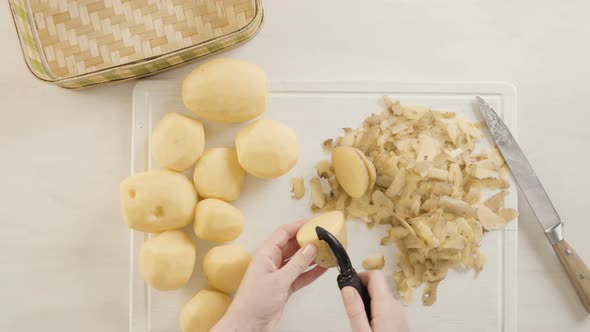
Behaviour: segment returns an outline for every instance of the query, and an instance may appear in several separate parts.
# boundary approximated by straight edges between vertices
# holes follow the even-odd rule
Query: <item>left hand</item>
[[[300,248],[295,236],[297,232],[306,221],[302,220],[297,222],[285,225],[276,230],[257,252],[252,260],[230,307],[224,317],[212,330],[213,332],[230,331],[270,331],[279,320],[290,295],[313,282],[327,270],[323,267],[317,266],[306,272],[313,263],[318,251],[316,247],[310,244]]]

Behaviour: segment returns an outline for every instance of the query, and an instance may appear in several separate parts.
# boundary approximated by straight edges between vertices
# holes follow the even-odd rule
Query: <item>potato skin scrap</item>
[[[484,203],[488,208],[495,212],[497,212],[502,208],[504,207],[504,201],[508,194],[508,191],[500,191],[491,197],[487,199]]]
[[[316,169],[318,177],[323,178],[330,178],[334,175],[331,162],[328,160],[321,160],[316,164]]]
[[[323,148],[325,152],[330,152],[332,151],[334,147],[334,143],[333,139],[326,139],[322,144],[322,148]]]
[[[295,199],[301,199],[305,194],[304,180],[303,177],[295,177],[290,180],[290,182],[292,195],[291,197]]]
[[[313,205],[320,209],[323,208],[326,202],[326,198],[325,195],[322,190],[321,183],[319,178],[312,178],[310,181],[311,191],[312,201]]]
[[[440,281],[435,281],[437,282],[428,282],[425,287],[422,296],[422,301],[423,305],[427,306],[431,306],[436,302],[437,298],[437,292]]]
[[[518,211],[512,208],[502,208],[498,210],[498,215],[499,215],[507,222],[509,222],[517,218],[519,214]]]
[[[400,194],[400,193],[404,186],[406,182],[406,178],[407,172],[405,169],[401,169],[403,170],[398,171],[392,183],[387,189],[385,193],[387,197],[393,198]]]
[[[494,229],[506,223],[505,219],[499,215],[495,213],[485,205],[480,205],[477,209],[477,217],[479,221],[485,229],[489,231]]]

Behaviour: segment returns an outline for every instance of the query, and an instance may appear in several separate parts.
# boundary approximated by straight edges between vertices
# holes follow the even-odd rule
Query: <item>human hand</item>
[[[342,297],[351,326],[352,332],[407,332],[408,328],[405,311],[402,305],[393,298],[383,274],[381,271],[372,271],[359,273],[360,280],[366,285],[371,298],[371,307],[372,317],[370,323],[367,317],[364,308],[363,302],[357,291],[351,287],[346,287],[342,289]]]
[[[297,222],[285,225],[276,230],[256,253],[252,260],[230,307],[222,319],[211,331],[217,332],[236,331],[270,331],[279,320],[285,305],[291,294],[308,285],[317,279],[327,270],[323,267],[317,266],[306,272],[317,255],[318,249],[310,244],[301,249],[295,237],[297,232],[306,221],[302,220]]]

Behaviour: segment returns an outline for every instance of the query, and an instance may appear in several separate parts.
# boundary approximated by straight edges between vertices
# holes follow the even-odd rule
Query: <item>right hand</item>
[[[392,296],[382,271],[371,271],[359,273],[360,280],[367,286],[371,299],[371,305],[372,317],[370,323],[367,317],[364,308],[363,302],[357,291],[351,287],[344,287],[342,290],[342,297],[351,326],[352,332],[408,332],[408,327],[405,312],[403,306],[397,301]]]

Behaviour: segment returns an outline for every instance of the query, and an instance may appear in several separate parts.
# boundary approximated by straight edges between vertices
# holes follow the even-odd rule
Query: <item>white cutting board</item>
[[[484,97],[504,118],[514,134],[516,126],[516,92],[512,86],[500,83],[405,84],[386,82],[348,82],[344,83],[310,82],[271,82],[271,92],[268,99],[268,111],[262,116],[283,122],[296,131],[300,147],[300,159],[297,165],[289,174],[271,181],[247,177],[244,191],[236,204],[244,213],[246,220],[244,233],[235,241],[252,251],[279,225],[309,216],[309,196],[299,201],[290,199],[289,178],[302,175],[308,178],[314,175],[315,162],[326,157],[320,145],[325,139],[340,136],[342,127],[358,127],[369,114],[383,111],[381,96],[387,95],[404,103],[425,105],[434,109],[458,112],[459,116],[474,120],[481,120],[475,104],[475,94]],[[418,332],[500,332],[515,332],[517,327],[517,225],[514,221],[504,230],[489,233],[484,237],[481,250],[487,257],[487,264],[480,274],[451,271],[439,287],[438,300],[433,307],[423,307],[420,301],[420,292],[416,292],[414,303],[406,307],[411,330]],[[193,277],[185,288],[170,292],[160,292],[147,287],[137,269],[137,255],[145,237],[143,233],[131,231],[131,255],[130,332],[180,332],[178,316],[183,304],[200,289],[206,286],[201,266],[203,256],[212,245],[203,241],[197,241],[197,261]],[[336,283],[337,270],[331,270],[313,284],[297,293],[290,300],[276,331],[309,332],[349,331],[348,324]],[[150,134],[152,128],[164,114],[171,111],[191,115],[182,105],[179,81],[145,81],[137,84],[133,93],[132,172],[139,172],[157,167],[150,154]],[[382,251],[387,257],[384,271],[388,274],[395,269],[394,246],[380,247],[379,240],[385,231],[377,228],[369,231],[362,222],[352,221],[348,223],[349,253],[354,264],[360,271],[362,258]],[[241,125],[224,125],[205,122],[207,147],[232,146],[234,137]],[[516,189],[512,183],[511,193],[507,200],[507,206],[516,208]]]

